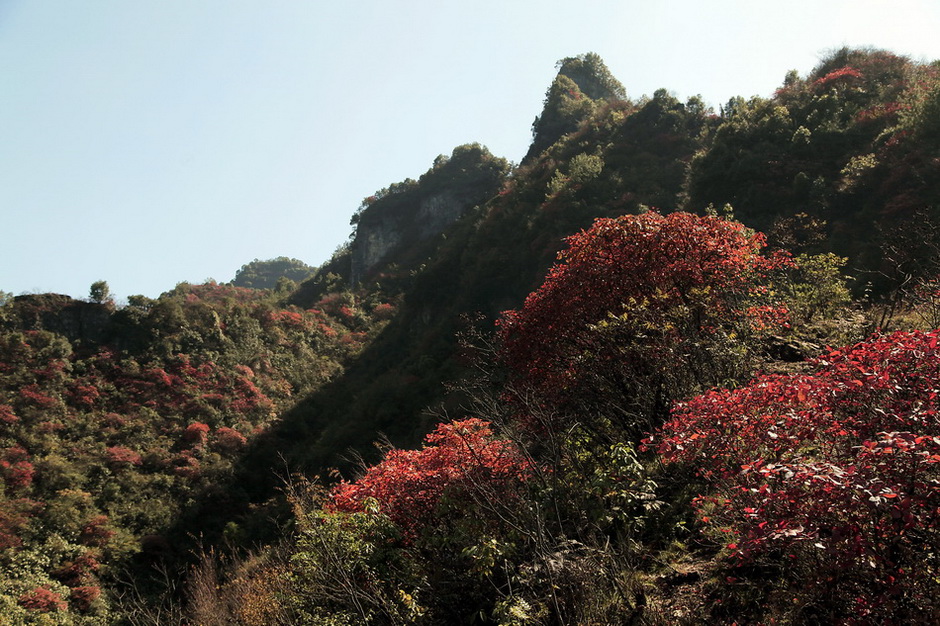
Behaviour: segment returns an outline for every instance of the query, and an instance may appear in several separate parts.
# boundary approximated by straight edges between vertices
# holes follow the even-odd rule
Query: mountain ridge
[[[133,296],[124,307],[51,295],[18,296],[0,306],[0,471],[5,489],[0,511],[0,557],[42,560],[24,579],[7,573],[0,581],[0,608],[25,620],[40,613],[60,613],[65,623],[107,623],[127,609],[122,567],[143,587],[153,583],[149,567],[186,564],[195,534],[208,546],[234,545],[243,556],[248,546],[285,540],[284,523],[313,533],[305,518],[332,514],[283,494],[291,475],[357,478],[366,466],[383,462],[392,448],[415,448],[429,432],[445,438],[449,421],[478,418],[479,398],[459,384],[474,367],[461,341],[493,340],[494,324],[507,310],[522,310],[557,265],[560,252],[592,230],[598,219],[665,215],[664,223],[736,217],[749,229],[765,231],[772,248],[787,249],[800,265],[765,291],[789,299],[794,324],[788,335],[767,339],[776,345],[820,345],[860,341],[881,310],[881,326],[903,307],[926,317],[931,283],[940,268],[940,129],[940,64],[919,64],[884,51],[841,49],[803,78],[791,73],[771,98],[733,99],[716,114],[695,97],[682,102],[665,90],[632,101],[594,53],[562,59],[533,128],[533,142],[521,165],[513,166],[478,144],[460,145],[416,180],[406,179],[367,198],[353,218],[354,236],[328,262],[315,270],[286,258],[246,265],[231,285],[182,283],[156,300]],[[575,479],[626,497],[590,455],[634,477],[633,434],[609,447],[584,449],[568,471],[593,471]],[[540,565],[524,564],[513,576],[540,581],[548,562],[586,563],[584,554],[605,554],[597,536],[580,527],[582,545],[558,544]],[[451,549],[441,568],[470,558],[500,590],[506,586],[486,560],[502,546],[472,543]],[[634,310],[612,310],[608,319],[590,321],[591,332],[608,333],[627,351],[629,319],[652,305],[637,300]],[[502,605],[474,582],[474,608],[492,617]],[[192,594],[201,570],[190,570],[189,609],[171,601],[176,617],[204,605]],[[695,524],[687,500],[670,500],[682,529]],[[664,501],[682,478],[655,476],[667,486],[655,496]],[[453,571],[432,570],[428,576],[454,585]],[[241,579],[222,576],[208,597]],[[154,612],[161,601],[156,591],[146,601]],[[760,343],[734,348],[760,355]],[[708,557],[684,551],[701,566]],[[289,279],[314,273],[298,286]],[[405,612],[408,600],[389,600]],[[626,605],[639,596],[621,591]],[[582,354],[587,363],[603,351]]]

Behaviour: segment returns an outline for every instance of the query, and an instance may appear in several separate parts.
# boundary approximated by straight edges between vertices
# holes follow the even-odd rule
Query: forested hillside
[[[319,269],[287,257],[247,263],[229,284],[181,285],[153,300],[138,295],[117,306],[102,280],[83,302],[55,294],[3,296],[0,319],[0,615],[10,624],[412,624],[933,623],[940,620],[940,427],[936,381],[940,373],[940,63],[921,64],[885,51],[843,49],[830,54],[806,77],[791,72],[772,96],[731,99],[715,112],[697,97],[681,102],[666,90],[632,98],[595,53],[560,60],[523,163],[514,166],[476,143],[457,147],[417,178],[391,184],[350,209],[355,234]]]

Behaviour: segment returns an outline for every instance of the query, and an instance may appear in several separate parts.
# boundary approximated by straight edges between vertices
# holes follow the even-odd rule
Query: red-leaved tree
[[[524,396],[552,406],[619,417],[622,426],[634,430],[666,415],[670,399],[736,376],[749,369],[745,340],[757,330],[785,322],[785,309],[768,300],[765,283],[769,273],[791,264],[787,256],[763,256],[764,237],[745,228],[741,223],[714,216],[702,217],[682,212],[667,214],[649,213],[597,220],[591,228],[567,239],[568,245],[540,288],[527,298],[521,310],[505,312],[499,322],[503,358],[511,373],[511,379]]]
[[[345,512],[360,512],[366,510],[371,499],[401,529],[406,540],[413,541],[427,525],[435,523],[438,505],[446,494],[457,499],[484,492],[488,498],[512,493],[512,488],[529,478],[530,466],[513,442],[496,438],[487,422],[473,418],[440,425],[426,437],[424,447],[418,450],[390,450],[380,463],[369,468],[361,478],[353,482],[343,481],[331,490],[330,509]]]
[[[688,463],[697,468],[710,489],[696,500],[705,523],[728,534],[728,549],[744,562],[772,560],[787,554],[785,572],[811,579],[800,588],[822,590],[833,597],[847,598],[849,606],[839,607],[865,622],[940,616],[936,584],[940,562],[940,336],[940,330],[882,335],[815,360],[819,371],[811,375],[767,375],[740,389],[712,391],[677,406],[671,419],[646,445],[657,449],[667,461]]]
[[[19,604],[25,608],[39,612],[62,612],[66,611],[68,607],[65,599],[55,592],[45,587],[37,587],[32,590],[22,594],[19,598]]]

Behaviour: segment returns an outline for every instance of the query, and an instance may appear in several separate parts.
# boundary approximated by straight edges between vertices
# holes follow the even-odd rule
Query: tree
[[[299,260],[282,256],[272,259],[263,261],[256,259],[240,268],[231,282],[232,286],[259,289],[276,289],[279,280],[283,278],[299,283],[315,275],[316,269]]]
[[[100,304],[108,303],[114,301],[108,284],[105,280],[99,280],[92,283],[89,293],[89,297],[92,302]]]
[[[499,322],[502,356],[510,374],[510,381],[526,396],[532,395],[556,408],[584,414],[587,407],[636,433],[639,426],[665,417],[669,400],[741,374],[749,368],[746,339],[764,326],[781,323],[786,312],[768,300],[764,285],[770,272],[789,265],[787,257],[761,255],[764,238],[736,222],[717,217],[700,217],[687,213],[649,213],[597,220],[590,229],[566,239],[569,245],[541,287],[527,298],[521,310],[505,312]]]
[[[440,425],[426,437],[426,445],[420,450],[390,450],[379,464],[369,468],[363,477],[353,482],[342,482],[331,491],[332,509],[345,512],[360,512],[368,509],[369,501],[377,503],[380,511],[397,524],[407,539],[413,540],[429,525],[433,523],[438,505],[445,494],[458,501],[483,487],[491,495],[493,486],[525,480],[529,473],[528,463],[512,442],[496,438],[487,422],[471,418]]]
[[[937,418],[937,381],[940,377],[939,330],[877,336],[845,349],[834,350],[814,361],[816,373],[805,375],[766,375],[741,388],[712,391],[677,406],[670,421],[645,443],[660,452],[668,463],[682,463],[697,468],[707,488],[696,500],[703,524],[711,533],[723,536],[731,557],[742,564],[758,564],[790,580],[800,605],[824,605],[836,615],[853,614],[861,623],[916,622],[923,617],[940,615],[935,589],[940,556],[940,422]],[[829,622],[833,615],[817,615],[809,621]]]

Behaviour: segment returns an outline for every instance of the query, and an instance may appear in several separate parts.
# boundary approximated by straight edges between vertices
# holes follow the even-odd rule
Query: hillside
[[[769,98],[733,98],[716,113],[697,98],[681,102],[665,90],[633,99],[594,53],[560,60],[523,163],[514,167],[476,143],[457,147],[422,174],[375,192],[351,216],[355,234],[322,268],[284,257],[246,264],[229,286],[184,284],[154,300],[135,295],[118,308],[100,283],[88,302],[51,294],[11,297],[0,306],[0,610],[13,624],[320,624],[546,624],[671,623],[860,623],[940,617],[932,589],[937,578],[940,435],[936,422],[937,272],[940,259],[940,63],[922,65],[884,51],[844,49],[829,55],[805,78],[791,73]]]

